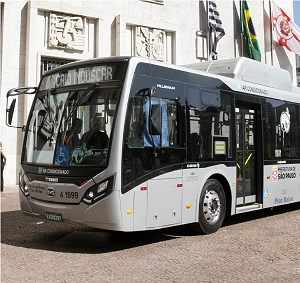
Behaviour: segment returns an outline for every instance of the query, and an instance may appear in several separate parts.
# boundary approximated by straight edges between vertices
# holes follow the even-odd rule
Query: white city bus
[[[38,87],[13,89],[7,93],[7,105],[12,101],[11,107],[7,108],[7,124],[11,126],[16,95],[35,93],[27,124],[22,128],[25,132],[20,171],[20,208],[25,214],[51,220],[117,231],[141,231],[186,224],[190,224],[200,233],[208,234],[217,231],[221,226],[226,214],[230,215],[283,205],[300,201],[300,94],[292,84],[290,75],[287,71],[245,58],[239,58],[195,64],[183,67],[136,57],[114,57],[73,62],[49,71],[43,75]]]

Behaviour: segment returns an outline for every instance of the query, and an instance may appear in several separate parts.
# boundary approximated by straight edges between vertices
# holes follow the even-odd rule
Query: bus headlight
[[[100,183],[93,186],[89,189],[88,189],[83,198],[82,201],[87,204],[93,204],[98,201],[102,199],[111,193],[112,190],[114,177],[113,176],[105,180]]]
[[[25,183],[24,176],[23,177],[20,173],[19,178],[19,187],[20,189],[26,197],[29,196],[29,192],[27,184]]]
[[[107,181],[100,183],[97,189],[97,193],[100,193],[104,191],[108,188],[108,179]]]

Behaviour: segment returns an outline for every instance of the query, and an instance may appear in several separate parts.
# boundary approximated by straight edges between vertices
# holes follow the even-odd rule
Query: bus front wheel
[[[225,217],[226,209],[226,200],[224,191],[222,186],[220,182],[214,179],[209,179],[205,184],[202,190],[200,198],[199,207],[199,218],[198,222],[193,224],[194,228],[198,233],[203,234],[208,234],[216,232],[222,225]]]

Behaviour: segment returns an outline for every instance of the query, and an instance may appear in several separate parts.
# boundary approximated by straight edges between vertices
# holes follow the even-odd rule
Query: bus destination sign
[[[124,70],[124,64],[118,65],[112,65],[92,66],[74,69],[71,69],[50,75],[43,78],[40,86],[40,90],[44,90],[49,88],[69,86],[72,85],[90,83],[99,82],[103,82],[117,80],[121,80],[123,76]],[[123,71],[119,71],[120,67]]]

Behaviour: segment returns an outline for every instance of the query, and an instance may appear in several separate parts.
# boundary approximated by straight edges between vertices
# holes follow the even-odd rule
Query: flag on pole
[[[225,34],[225,32],[222,25],[222,21],[220,20],[220,16],[218,11],[217,10],[217,5],[213,2],[215,1],[209,1],[208,21],[209,31],[209,50],[212,57],[212,60],[217,60],[217,43]]]
[[[251,16],[247,1],[242,1],[242,9],[243,27],[244,35],[246,39],[246,46],[247,52],[251,59],[258,60],[256,61],[261,61],[261,53],[257,38]]]
[[[285,46],[288,50],[300,55],[300,29],[290,18],[273,0],[272,2],[272,30],[274,40],[281,46]]]

